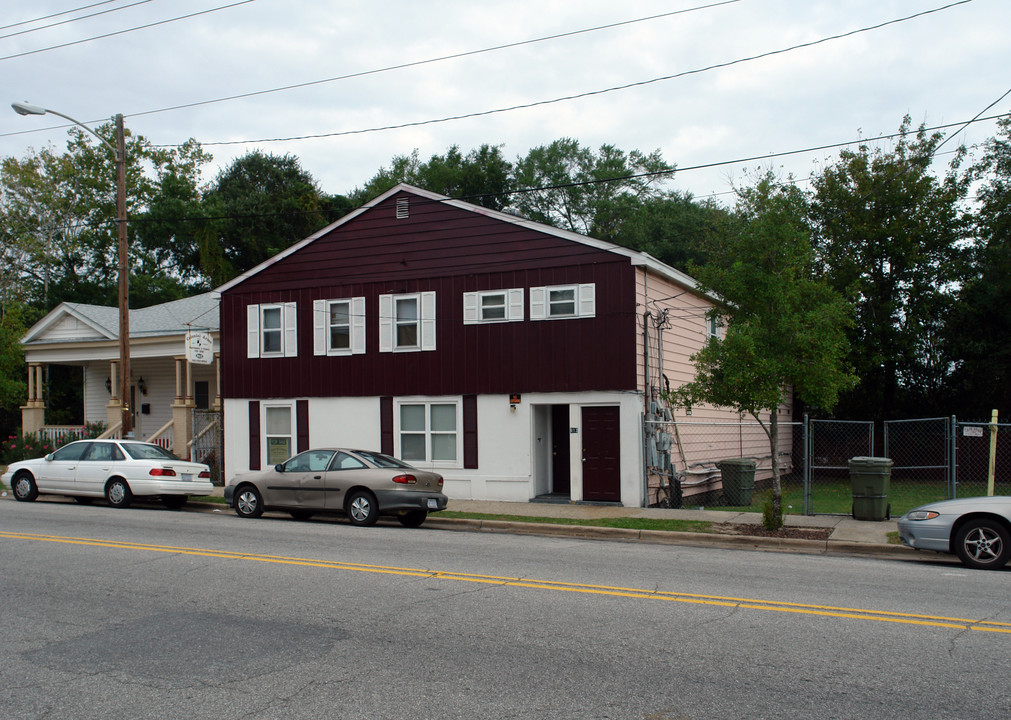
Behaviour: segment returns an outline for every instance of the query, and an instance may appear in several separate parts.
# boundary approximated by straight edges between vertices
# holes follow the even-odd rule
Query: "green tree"
[[[510,203],[509,192],[513,187],[512,164],[502,156],[502,147],[484,144],[464,155],[456,145],[450,147],[444,155],[433,155],[427,162],[421,162],[417,149],[412,154],[395,156],[388,167],[383,167],[364,186],[353,193],[352,198],[360,205],[402,182],[454,198],[464,198],[473,203],[496,210],[503,210]]]
[[[193,234],[183,256],[186,270],[192,273],[198,269],[215,286],[255,266],[317,231],[344,213],[335,210],[336,203],[322,192],[313,178],[293,155],[279,156],[253,151],[236,160],[219,174],[203,197],[201,213],[205,220]]]
[[[624,220],[631,210],[650,200],[664,196],[662,185],[673,174],[674,166],[664,161],[659,150],[646,154],[636,150],[626,153],[611,145],[605,144],[596,152],[569,138],[562,138],[547,145],[534,148],[516,162],[514,175],[517,189],[514,205],[518,211],[536,221],[604,240],[618,242]]]
[[[980,242],[973,256],[972,271],[958,292],[957,301],[950,313],[946,314],[945,342],[948,357],[953,359],[954,370],[951,391],[952,411],[974,418],[989,419],[991,409],[999,409],[1002,414],[1011,414],[1011,118],[1002,118],[999,122],[997,135],[986,142],[984,156],[972,169],[971,177],[982,182],[976,194],[978,206],[975,216],[975,230]]]
[[[907,116],[899,127],[901,135],[890,152],[864,144],[841,153],[839,161],[813,177],[814,200],[811,213],[816,228],[815,243],[831,285],[853,303],[856,311],[851,334],[851,362],[861,380],[859,388],[839,401],[843,416],[883,419],[923,411],[924,403],[942,391],[950,365],[941,354],[941,320],[953,309],[957,284],[964,279],[966,223],[960,206],[967,193],[967,182],[955,172],[962,156],[960,151],[945,178],[936,177],[930,167],[943,136],[926,132],[922,125],[914,134]]]
[[[752,188],[740,190],[736,211],[741,231],[708,246],[709,259],[705,264],[691,266],[702,290],[721,299],[714,313],[725,325],[725,337],[712,339],[692,359],[696,367],[695,379],[672,392],[671,402],[688,407],[702,403],[732,408],[755,417],[769,438],[773,481],[772,524],[777,527],[782,525],[782,498],[779,456],[779,409],[790,391],[804,403],[830,411],[841,392],[855,382],[844,361],[848,350],[845,330],[851,319],[849,304],[817,275],[807,219],[807,198],[793,185],[780,185],[768,174]]]

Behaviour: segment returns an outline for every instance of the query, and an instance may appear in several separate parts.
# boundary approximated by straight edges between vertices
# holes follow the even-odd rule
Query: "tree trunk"
[[[769,439],[772,465],[773,513],[773,521],[777,527],[781,527],[783,514],[782,507],[782,492],[780,472],[780,465],[778,455],[778,408],[772,410],[769,425]]]

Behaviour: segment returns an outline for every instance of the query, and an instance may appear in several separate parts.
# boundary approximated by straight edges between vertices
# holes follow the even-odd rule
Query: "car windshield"
[[[167,450],[156,445],[144,443],[122,443],[122,447],[133,459],[144,460],[161,460],[159,461],[171,460],[178,461],[179,458]]]
[[[408,465],[397,459],[387,455],[383,454],[366,451],[357,451],[356,449],[355,454],[368,461],[377,467],[384,468],[403,468],[414,469]]]

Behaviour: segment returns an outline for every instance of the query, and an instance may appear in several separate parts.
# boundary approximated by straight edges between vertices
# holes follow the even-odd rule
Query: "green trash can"
[[[854,457],[849,460],[849,470],[852,492],[852,518],[859,520],[880,521],[890,519],[890,506],[888,499],[892,459],[882,457]]]
[[[728,506],[751,506],[757,465],[755,461],[747,458],[733,458],[720,461],[717,465],[721,472],[724,498],[725,502]]]

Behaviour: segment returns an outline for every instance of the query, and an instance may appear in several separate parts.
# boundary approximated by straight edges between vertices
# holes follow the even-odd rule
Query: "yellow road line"
[[[1,538],[185,555],[381,574],[388,574],[511,587],[669,601],[673,602],[807,615],[864,620],[996,633],[1011,634],[1011,623],[856,608],[762,600],[729,596],[708,595],[559,581],[530,579],[334,561],[165,545],[157,545],[133,542],[0,531]]]

